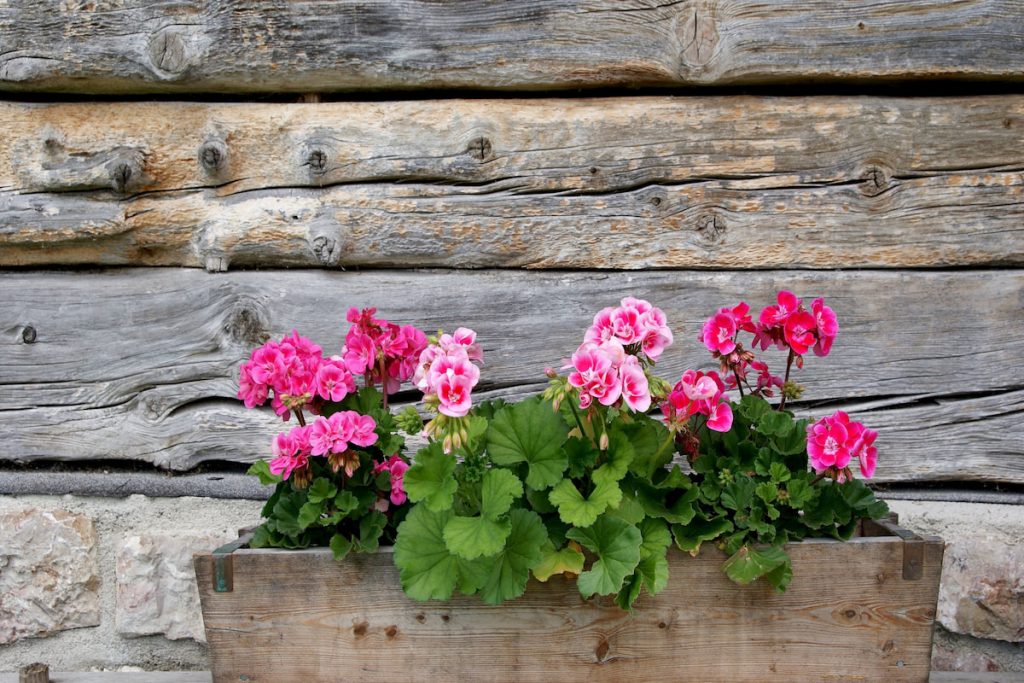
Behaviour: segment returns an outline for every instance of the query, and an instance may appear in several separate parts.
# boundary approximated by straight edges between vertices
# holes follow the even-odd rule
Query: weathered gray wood
[[[30,0],[10,0],[0,7],[0,87],[8,90],[95,93],[160,92],[295,92],[411,88],[535,89],[815,81],[942,78],[1020,79],[1024,70],[1024,11],[1015,0],[979,0],[968,3],[933,0],[882,4],[859,0],[836,4],[828,0],[787,0],[779,2],[692,0],[659,3],[652,0],[466,0],[456,3],[335,0],[308,5],[267,0],[130,0],[114,3],[41,3]]]
[[[617,609],[609,597],[583,601],[574,585],[559,576],[544,584],[532,580],[523,597],[492,608],[473,598],[457,597],[445,602],[415,603],[403,595],[390,552],[351,555],[342,562],[332,561],[329,550],[289,551],[242,550],[232,553],[233,591],[217,593],[212,590],[212,557],[198,554],[195,564],[215,682],[224,683],[258,672],[274,680],[317,682],[335,681],[339,670],[359,671],[360,681],[585,681],[593,683],[643,681],[821,681],[826,680],[927,681],[943,544],[935,537],[923,541],[922,578],[903,579],[903,542],[891,536],[846,542],[814,541],[786,545],[793,562],[793,581],[782,595],[763,582],[738,588],[720,570],[725,554],[705,547],[696,559],[671,550],[668,587],[656,597],[641,596],[632,615]],[[823,592],[821,576],[842,576]]]
[[[135,269],[98,273],[0,273],[5,304],[0,310],[3,350],[0,362],[0,433],[6,446],[0,458],[17,460],[110,458],[147,461],[166,468],[189,469],[206,460],[250,461],[267,455],[269,440],[281,423],[267,413],[244,410],[234,399],[236,368],[262,334],[280,335],[295,327],[333,352],[340,348],[347,306],[377,305],[384,316],[431,330],[467,325],[477,330],[487,355],[479,396],[522,395],[544,388],[543,367],[558,364],[574,350],[594,312],[628,294],[646,297],[665,309],[678,339],[658,369],[664,377],[675,378],[687,367],[708,367],[710,359],[695,338],[702,320],[717,307],[744,298],[756,307],[769,303],[775,290],[788,287],[806,296],[827,296],[841,319],[841,335],[829,359],[811,358],[797,378],[808,386],[808,398],[842,405],[881,430],[878,481],[1024,481],[1024,388],[1015,370],[1024,360],[1024,341],[1019,334],[1024,273],[1016,270],[951,272],[558,273],[480,272],[240,272],[214,277],[193,270]]]
[[[1024,263],[1024,96],[920,99],[844,97],[786,98],[639,98],[256,105],[156,103],[0,105],[0,218],[0,266],[61,264],[231,266],[402,266],[574,268],[754,268],[910,267]]]
[[[51,674],[50,683],[212,683],[212,676],[210,672],[186,671],[162,672],[146,671],[144,672],[58,672]],[[17,674],[0,673],[0,683],[18,683]]]

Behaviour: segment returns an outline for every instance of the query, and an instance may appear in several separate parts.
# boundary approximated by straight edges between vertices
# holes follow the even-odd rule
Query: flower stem
[[[787,397],[786,396],[786,385],[789,381],[791,369],[795,356],[794,350],[790,349],[788,357],[785,375],[782,390],[782,397],[777,410],[781,412],[784,409]]]
[[[568,396],[569,400],[568,403],[572,411],[574,417],[582,435],[587,434],[587,430],[585,429],[582,421],[572,396],[570,395]]]
[[[744,397],[744,393],[741,379],[737,369],[734,367],[733,372],[736,379],[736,384],[740,394],[741,398]]]
[[[816,485],[820,481],[826,477],[827,471],[824,471],[819,474],[811,481],[809,485],[812,486]]]
[[[296,408],[292,410],[295,415],[300,426],[304,427],[306,426],[306,422],[301,408]]]

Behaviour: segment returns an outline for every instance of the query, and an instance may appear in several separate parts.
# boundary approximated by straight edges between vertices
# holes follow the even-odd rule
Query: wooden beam
[[[209,268],[285,266],[321,267],[752,268],[918,267],[1024,263],[1024,96],[916,99],[861,97],[764,98],[744,97],[420,101],[281,105],[152,103],[0,104],[0,266],[89,265],[171,265]]]
[[[797,379],[807,386],[807,398],[830,403],[810,410],[819,415],[842,405],[881,431],[878,482],[979,481],[1024,482],[1024,387],[1012,369],[1024,363],[1024,342],[1018,333],[1024,273],[1018,270],[950,272],[863,271],[841,272],[670,272],[609,273],[261,271],[212,276],[188,269],[130,269],[91,273],[8,272],[0,275],[5,304],[0,310],[3,350],[0,366],[0,434],[6,446],[0,458],[14,460],[122,459],[150,462],[164,468],[187,470],[205,461],[249,461],[267,455],[269,439],[282,425],[268,413],[244,410],[234,398],[237,366],[264,334],[279,336],[295,327],[332,352],[340,349],[347,306],[378,305],[383,316],[432,330],[466,325],[478,331],[487,356],[479,396],[520,396],[542,390],[544,366],[556,366],[576,348],[594,312],[628,294],[649,298],[666,311],[677,338],[657,370],[672,379],[688,367],[710,367],[710,358],[695,338],[702,320],[716,308],[744,298],[756,308],[768,304],[777,289],[789,288],[806,297],[825,296],[840,316],[841,334],[830,358],[811,357]],[[769,353],[768,360],[777,366],[783,360]]]
[[[315,6],[260,0],[131,0],[115,3],[66,3],[52,6],[29,0],[8,0],[0,8],[0,87],[7,90],[81,93],[288,92],[458,88],[509,90],[577,89],[604,86],[666,86],[954,78],[1020,80],[1024,71],[1024,11],[1015,0],[978,0],[967,4],[936,0],[881,4],[869,1],[789,0],[767,3],[753,1],[557,0],[466,0],[453,4],[416,0],[331,0]]]

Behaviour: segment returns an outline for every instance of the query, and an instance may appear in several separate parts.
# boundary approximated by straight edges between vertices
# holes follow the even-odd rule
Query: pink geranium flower
[[[708,350],[722,354],[730,354],[736,347],[735,337],[738,329],[734,317],[729,312],[719,312],[705,322],[702,333],[702,339]]]
[[[733,419],[733,414],[730,404],[725,401],[717,402],[708,400],[707,413],[708,418],[706,424],[709,429],[719,432],[728,432],[732,425]]]
[[[316,393],[323,399],[337,402],[342,400],[347,395],[356,391],[355,382],[344,361],[339,356],[334,356],[321,364],[316,373]]]
[[[305,467],[308,463],[309,452],[308,433],[309,427],[294,427],[290,432],[279,433],[272,442],[273,459],[269,463],[269,470],[274,474],[279,475],[286,480],[290,477],[293,471]]]
[[[581,407],[587,408],[594,399],[605,405],[612,405],[620,398],[622,390],[621,380],[615,363],[620,360],[617,353],[621,346],[612,341],[600,345],[590,342],[584,342],[573,355],[571,362],[575,370],[568,375],[568,383],[580,390]]]
[[[443,414],[452,417],[462,417],[469,413],[471,406],[471,397],[473,382],[467,375],[443,374],[434,385],[439,402],[438,410]]]
[[[786,342],[796,355],[804,355],[817,341],[815,336],[816,324],[814,316],[804,310],[799,310],[788,317],[784,325],[784,333]]]
[[[807,427],[808,436],[807,447],[812,467],[818,474],[832,467],[843,469],[848,465],[851,456],[848,444],[848,432],[847,427],[848,419],[843,411],[838,411],[834,415],[826,417]]]
[[[839,328],[836,315],[832,309],[824,304],[823,298],[817,298],[812,303],[812,314],[815,320],[817,341],[814,347],[814,353],[818,356],[827,356],[838,333]]]
[[[401,505],[405,503],[407,499],[407,495],[404,490],[403,483],[404,474],[410,466],[395,453],[384,462],[377,464],[374,468],[374,474],[379,474],[384,472],[388,472],[390,476],[390,500],[393,505]]]
[[[777,293],[777,304],[763,309],[759,317],[759,322],[763,325],[768,327],[785,324],[790,315],[797,311],[800,306],[801,301],[791,292],[784,290]]]
[[[621,394],[625,403],[635,412],[646,412],[650,407],[652,400],[648,380],[636,356],[628,356],[623,362],[619,369],[622,384],[621,389]]]

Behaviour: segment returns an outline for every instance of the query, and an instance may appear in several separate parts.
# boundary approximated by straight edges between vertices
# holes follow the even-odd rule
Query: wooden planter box
[[[671,551],[669,587],[655,597],[643,596],[632,614],[623,613],[607,599],[583,601],[574,585],[557,576],[545,585],[532,580],[525,596],[499,607],[488,607],[474,598],[456,598],[448,602],[416,603],[403,595],[389,549],[334,562],[328,549],[292,551],[246,549],[244,537],[215,552],[196,555],[195,564],[215,683],[239,682],[256,683],[363,681],[607,682],[642,681],[927,681],[943,545],[938,537],[922,538],[896,526],[895,519],[864,523],[862,535],[846,543],[814,539],[786,546],[793,560],[793,580],[786,594],[777,594],[764,581],[740,588],[719,570],[725,556],[712,546],[695,558]]]

